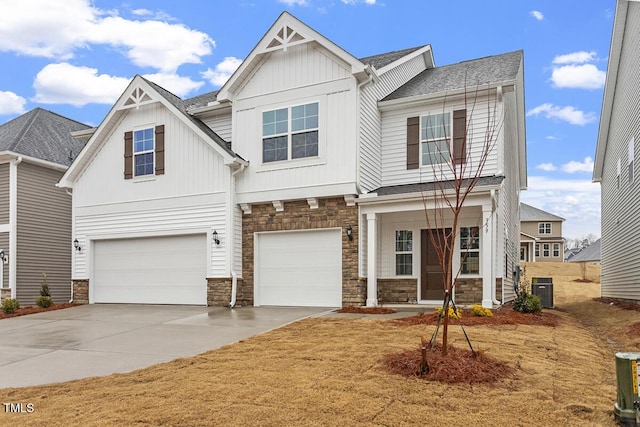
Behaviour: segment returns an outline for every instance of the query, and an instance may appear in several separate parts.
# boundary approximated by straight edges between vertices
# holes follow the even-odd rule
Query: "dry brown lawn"
[[[307,319],[217,350],[126,374],[119,374],[45,386],[1,390],[2,402],[33,403],[36,412],[29,414],[0,414],[0,425],[68,425],[283,426],[413,426],[417,425],[566,426],[615,426],[612,411],[616,396],[615,351],[639,350],[640,339],[629,336],[626,328],[640,319],[640,313],[593,301],[599,294],[599,284],[575,282],[583,276],[573,264],[527,266],[527,277],[552,275],[554,279],[554,297],[560,322],[557,327],[531,325],[465,326],[475,347],[515,368],[515,376],[493,384],[453,385],[387,374],[381,361],[387,354],[417,347],[421,336],[431,336],[434,325],[401,326],[394,322],[378,318],[321,318]],[[460,327],[452,326],[449,339],[457,346],[465,347]],[[598,280],[598,272],[590,268],[591,280]]]

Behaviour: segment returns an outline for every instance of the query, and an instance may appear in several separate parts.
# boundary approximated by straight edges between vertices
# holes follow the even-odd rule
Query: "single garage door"
[[[124,239],[95,241],[93,248],[94,272],[92,283],[94,303],[180,304],[206,305],[206,235],[198,235],[167,236],[148,238]]]
[[[342,305],[342,246],[340,229],[324,229],[310,231],[259,233],[255,235],[255,305],[338,307]]]

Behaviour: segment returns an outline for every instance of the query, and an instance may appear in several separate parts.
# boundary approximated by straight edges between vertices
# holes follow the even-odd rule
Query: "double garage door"
[[[300,306],[335,307],[342,306],[342,245],[340,228],[304,231],[261,233],[255,234],[255,305]]]
[[[193,235],[167,236],[148,238],[105,240],[95,241],[93,247],[93,301],[98,303],[180,304],[207,305],[206,283],[207,271],[207,260],[206,237],[203,233]]]

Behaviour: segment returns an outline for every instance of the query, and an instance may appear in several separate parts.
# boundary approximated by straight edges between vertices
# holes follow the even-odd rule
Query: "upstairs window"
[[[263,153],[263,162],[265,163],[318,156],[318,103],[307,104],[274,110],[264,111],[262,119]]]
[[[154,129],[152,128],[141,130],[133,131],[134,171],[134,176],[150,175],[154,174]]]
[[[425,166],[446,163],[450,161],[449,141],[451,137],[451,114],[447,113],[434,114],[421,117],[420,132],[421,154],[421,165]]]
[[[164,125],[158,125],[158,126],[130,131],[124,133],[124,179],[131,179],[135,177],[142,177],[152,175],[160,175],[164,174],[165,158]]]
[[[479,227],[460,227],[460,252],[461,274],[479,274],[480,270],[479,266],[480,252]]]
[[[538,226],[538,234],[551,234],[552,232],[552,227],[551,223],[547,222],[548,223],[539,223]]]

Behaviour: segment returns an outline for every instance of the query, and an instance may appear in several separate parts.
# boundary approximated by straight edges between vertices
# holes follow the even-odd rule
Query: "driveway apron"
[[[178,358],[192,356],[263,333],[301,319],[325,314],[331,309],[310,307],[243,307],[232,309],[221,307],[93,304],[0,320],[0,330],[3,338],[0,342],[0,388],[31,386],[131,371]]]

